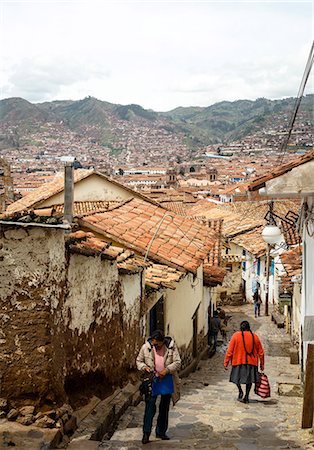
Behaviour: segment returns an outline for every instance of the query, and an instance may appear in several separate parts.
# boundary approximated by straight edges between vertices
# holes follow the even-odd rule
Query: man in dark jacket
[[[214,311],[213,315],[214,316],[210,318],[209,325],[209,334],[208,332],[209,340],[209,346],[212,347],[212,343],[214,340],[213,349],[216,353],[217,344],[218,334],[221,328],[221,321],[219,317],[218,311]]]

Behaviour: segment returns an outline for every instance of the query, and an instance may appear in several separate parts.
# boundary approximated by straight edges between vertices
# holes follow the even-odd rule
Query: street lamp
[[[262,237],[265,242],[269,245],[274,245],[278,243],[282,238],[282,236],[281,231],[277,225],[270,225],[270,224],[266,226],[265,227],[262,232]]]
[[[269,286],[270,268],[270,250],[272,246],[274,246],[284,240],[280,229],[277,225],[276,220],[277,218],[282,224],[284,223],[289,226],[290,229],[295,227],[298,219],[298,215],[292,211],[288,211],[284,218],[274,213],[273,208],[273,201],[269,201],[269,209],[265,216],[268,223],[265,227],[262,232],[262,239],[266,242],[267,246],[267,252],[266,275],[266,284],[265,307],[265,315],[268,315]],[[289,240],[285,243],[289,244]],[[290,245],[292,245],[291,241]]]

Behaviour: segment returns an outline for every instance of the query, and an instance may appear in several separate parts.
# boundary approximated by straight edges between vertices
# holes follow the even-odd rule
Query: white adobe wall
[[[303,282],[301,305],[301,326],[303,341],[303,368],[305,368],[307,353],[307,346],[309,343],[314,344],[314,279],[313,275],[314,259],[314,236],[310,236],[306,227],[304,227],[303,244],[303,270],[302,274]],[[310,211],[314,206],[314,195],[306,198]]]
[[[299,333],[301,322],[301,287],[300,283],[296,282],[294,283],[293,294],[293,302],[291,326],[291,332],[293,340],[294,341],[300,342],[300,338]]]
[[[66,325],[70,330],[76,330],[77,334],[87,333],[91,325],[95,319],[95,312],[97,307],[97,316],[96,321],[99,325],[105,315],[109,321],[113,314],[118,312],[118,304],[109,300],[114,294],[115,285],[118,281],[118,273],[116,265],[108,261],[103,261],[99,258],[88,257],[75,254],[70,256],[70,261],[68,269],[68,294],[64,303],[62,317],[68,317]],[[96,301],[99,299],[107,299],[107,301]]]
[[[108,201],[125,200],[137,195],[133,195],[125,189],[95,174],[94,174],[74,184],[74,202],[93,201]],[[48,199],[40,204],[41,207],[46,207],[58,204],[64,204],[64,191]]]
[[[176,290],[167,289],[165,294],[164,309],[165,329],[167,330],[169,325],[169,334],[175,339],[177,344],[179,347],[183,346],[188,347],[191,343],[193,336],[193,321],[192,319],[198,307],[198,332],[200,333],[205,327],[205,322],[207,319],[204,312],[205,307],[203,303],[203,270],[200,266],[197,273],[197,278],[194,279],[193,274],[188,274],[178,283],[176,283]]]

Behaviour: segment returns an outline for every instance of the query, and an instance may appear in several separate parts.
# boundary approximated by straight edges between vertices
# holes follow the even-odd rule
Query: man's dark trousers
[[[171,393],[166,395],[161,395],[159,407],[159,412],[157,420],[156,433],[157,435],[161,436],[165,435],[168,427],[169,407],[170,407]],[[143,428],[143,433],[151,434],[153,418],[156,412],[156,404],[157,396],[145,396],[145,410]]]
[[[217,347],[218,335],[218,333],[210,333],[209,336],[209,346],[212,346],[212,341],[214,341],[214,347],[213,347],[216,352]]]

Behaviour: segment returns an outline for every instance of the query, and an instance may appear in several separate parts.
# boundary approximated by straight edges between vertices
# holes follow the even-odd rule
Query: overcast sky
[[[165,111],[180,106],[207,106],[222,100],[251,99],[262,97],[273,99],[296,95],[298,90],[310,49],[314,29],[312,1],[276,2],[197,1],[98,1],[56,1],[0,0],[1,7],[0,50],[0,98],[20,96],[34,103],[60,99],[80,99],[89,95],[114,103],[126,104],[134,103],[159,111]],[[313,76],[307,86],[307,92],[313,92]]]

